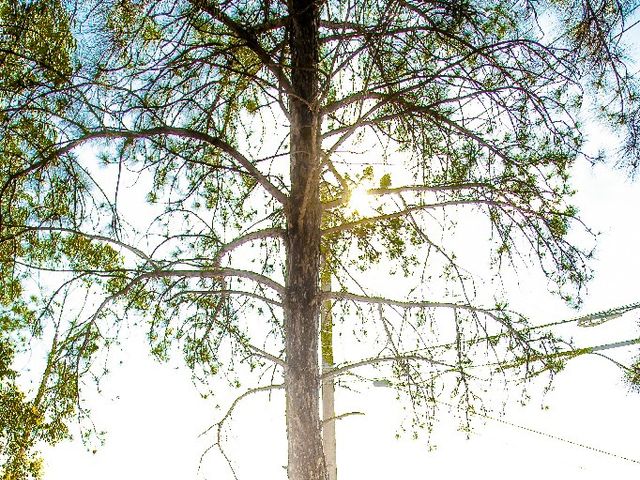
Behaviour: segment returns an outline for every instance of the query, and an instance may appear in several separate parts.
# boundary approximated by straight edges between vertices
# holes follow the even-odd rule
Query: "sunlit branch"
[[[466,304],[462,304],[450,302],[420,301],[407,301],[391,299],[384,297],[360,295],[347,292],[323,292],[323,298],[341,301],[349,301],[377,305],[390,306],[405,309],[419,309],[442,308],[457,310],[461,310],[483,314],[498,320],[498,315],[493,310],[476,307]]]
[[[383,93],[365,90],[367,91],[358,92],[335,102],[333,102],[327,105],[322,109],[321,113],[325,115],[329,115],[354,103],[363,102],[367,100],[382,99],[389,95]]]
[[[268,228],[243,235],[225,244],[219,249],[214,258],[214,263],[219,264],[222,258],[222,257],[243,245],[251,241],[269,238],[276,238],[283,239],[285,234],[284,230],[277,228]]]
[[[465,298],[467,302],[471,303],[471,300],[468,294],[466,285],[463,279],[460,266],[450,254],[446,252],[442,245],[440,245],[433,241],[431,239],[420,226],[413,213],[409,213],[408,217],[416,232],[420,237],[437,251],[441,255],[446,259],[448,263],[455,271],[457,280],[460,285]],[[404,208],[408,208],[408,205],[400,192],[398,196]],[[471,279],[473,285],[473,277],[471,275],[472,281]]]
[[[520,331],[515,329],[508,319],[498,310],[476,307],[469,304],[446,302],[420,301],[403,301],[391,299],[384,297],[353,294],[348,292],[323,292],[323,298],[341,301],[349,301],[374,305],[396,307],[404,309],[427,309],[446,308],[456,313],[459,311],[467,311],[474,315],[483,315],[492,319],[507,329],[516,341],[525,347],[527,346],[522,333],[529,330]],[[489,338],[498,338],[498,336],[494,336]]]
[[[271,305],[281,307],[282,303],[280,302],[255,293],[240,290],[226,289],[217,289],[213,290],[188,290],[180,291],[176,293],[167,300],[169,301],[180,296],[189,295],[201,296],[214,295],[224,296],[229,295],[238,295],[256,299],[262,301]]]
[[[202,432],[199,436],[205,435],[214,428],[218,427],[218,431],[220,431],[224,424],[230,417],[237,406],[242,400],[251,395],[255,393],[263,392],[280,389],[284,389],[284,384],[274,384],[253,388],[246,391],[234,399],[230,406],[226,412],[220,420],[216,423],[212,425]]]
[[[274,355],[269,353],[264,350],[249,343],[243,342],[246,347],[253,351],[260,356],[284,368],[286,365],[286,361]]]
[[[343,419],[350,416],[356,416],[365,415],[364,412],[356,411],[351,411],[353,412],[348,412],[338,415],[333,416],[322,420],[322,424],[324,425],[326,423]]]
[[[436,360],[432,358],[417,354],[399,354],[397,355],[376,357],[365,359],[359,361],[336,367],[328,371],[321,376],[322,379],[331,378],[350,372],[350,371],[360,367],[376,365],[380,363],[407,361],[412,361],[423,362],[438,366],[445,367],[451,371],[458,370],[457,366]]]
[[[279,283],[272,279],[261,274],[245,270],[229,268],[218,268],[216,269],[210,269],[158,270],[142,273],[136,277],[133,281],[141,281],[146,279],[157,278],[179,277],[188,278],[215,278],[219,279],[223,278],[232,277],[250,280],[267,287],[282,295],[284,294],[284,287]]]
[[[56,358],[59,352],[58,351],[60,327],[61,318],[59,317],[55,324],[53,337],[46,356],[46,361],[45,368],[41,376],[35,396],[30,403],[34,409],[41,412],[43,400],[47,390],[47,385],[51,377],[55,367]],[[21,440],[22,445],[21,449],[24,454],[24,449],[28,444],[33,433],[33,431],[29,429],[24,429]]]
[[[496,188],[489,183],[479,182],[472,182],[466,183],[462,182],[454,184],[430,185],[413,185],[385,188],[372,188],[366,190],[366,194],[374,196],[395,195],[412,192],[416,193],[427,192],[435,192],[454,191],[476,189],[488,189],[492,190]]]
[[[466,45],[467,51],[464,55],[460,55],[425,77],[418,71],[413,71],[405,76],[392,81],[370,86],[370,88],[353,93],[343,98],[328,104],[322,109],[322,114],[329,115],[352,104],[369,100],[380,100],[379,106],[389,103],[397,103],[398,99],[418,90],[444,75],[447,70],[453,69],[476,55],[487,57],[489,53],[505,48],[513,48],[516,44],[524,46],[545,48],[532,40],[526,41],[520,40],[516,41],[508,40],[480,46]],[[484,89],[475,91],[468,95],[478,95],[482,93],[493,93],[496,89],[489,91]],[[388,93],[382,91],[392,87],[402,87]],[[458,101],[464,97],[457,96],[445,101]],[[522,90],[516,86],[508,86],[503,88]],[[411,27],[409,31],[415,31],[417,27]],[[430,104],[432,107],[441,103]],[[417,83],[415,79],[421,79]],[[496,66],[487,65],[491,68]]]
[[[242,270],[227,268],[221,268],[210,270],[205,269],[197,270],[158,270],[139,274],[128,282],[129,283],[117,292],[103,299],[103,300],[89,320],[89,323],[94,323],[108,305],[116,299],[128,294],[133,288],[141,282],[151,279],[176,277],[185,278],[212,278],[221,279],[230,277],[247,279],[270,288],[274,290],[282,296],[284,292],[284,287],[273,280],[258,273]]]
[[[332,175],[337,179],[341,186],[341,193],[340,198],[333,200],[327,201],[322,203],[322,210],[328,210],[334,207],[339,205],[346,204],[349,198],[349,186],[344,176],[339,173],[333,162],[328,154],[324,153],[323,156],[323,164],[327,166]]]
[[[361,117],[351,124],[342,126],[322,134],[324,139],[337,135],[341,136],[331,147],[329,151],[333,151],[358,130],[365,127],[372,127],[401,118],[405,118],[409,115],[417,115],[421,114],[432,118],[435,124],[442,124],[447,126],[461,135],[474,141],[479,145],[489,150],[490,152],[503,159],[508,159],[507,155],[497,147],[483,138],[477,133],[463,126],[434,109],[429,107],[408,104],[401,100],[392,100],[387,103],[397,103],[404,108],[400,111],[383,115],[379,117],[368,119],[371,113],[383,106],[382,102],[374,106]]]
[[[348,140],[353,134],[357,132],[360,128],[373,125],[380,123],[380,118],[368,120],[366,120],[384,105],[380,103],[373,106],[363,113],[359,114],[358,119],[351,124],[336,128],[327,132],[322,133],[321,137],[323,140],[335,135],[341,135],[326,151],[326,155],[329,156],[336,152],[338,148]],[[392,117],[397,117],[394,113]],[[383,116],[382,118],[386,118],[389,116]]]
[[[252,351],[256,355],[270,361],[279,366],[284,367],[286,361],[250,343],[243,336],[233,329],[225,328],[228,334],[232,335],[242,346]],[[200,296],[211,294],[217,294],[222,297],[227,296],[226,294],[238,294],[247,297],[257,298],[268,303],[275,303],[264,297],[254,294],[253,295],[248,292],[229,290],[221,290],[219,291],[187,291],[179,292],[168,299],[169,301],[183,294],[196,294]],[[213,325],[216,320],[212,320],[207,327],[206,331],[202,336],[202,338],[206,338]],[[217,317],[221,303],[219,303],[213,318]],[[228,325],[221,324],[223,327]]]
[[[511,203],[501,201],[480,199],[475,199],[471,200],[453,200],[421,205],[414,205],[402,210],[391,213],[378,215],[371,217],[367,217],[323,230],[323,235],[328,235],[351,230],[358,227],[366,225],[376,224],[382,221],[390,220],[406,216],[413,212],[424,211],[437,208],[443,208],[451,206],[474,205],[486,205],[506,209],[511,209],[530,214],[537,215],[539,214],[532,210],[519,207]]]
[[[481,182],[471,182],[467,183],[434,185],[411,185],[388,188],[373,188],[365,190],[366,195],[376,196],[399,195],[406,193],[442,192],[451,191],[458,191],[482,189],[495,190],[495,186],[489,183]],[[335,199],[323,203],[323,209],[328,210],[347,204],[349,200],[347,195],[343,194],[340,198]]]

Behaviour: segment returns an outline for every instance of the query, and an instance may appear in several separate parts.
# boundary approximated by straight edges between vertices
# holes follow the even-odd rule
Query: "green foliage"
[[[69,16],[64,9],[60,0],[39,0],[35,1],[17,0],[1,0],[0,5],[0,16],[2,23],[2,60],[0,64],[0,93],[17,92],[48,84],[59,88],[67,82],[74,69],[70,54],[75,46],[75,40],[71,32]]]
[[[631,389],[636,391],[640,391],[640,360],[636,359],[635,361],[629,368],[625,373],[626,379]]]
[[[26,330],[33,330],[37,323],[35,313],[19,302],[8,309],[3,309],[0,318],[0,457],[2,464],[0,471],[0,479],[42,479],[42,460],[37,449],[38,442],[43,441],[52,445],[63,439],[68,438],[68,430],[64,421],[72,415],[74,410],[73,402],[74,396],[70,396],[71,402],[66,401],[61,389],[56,395],[56,404],[51,409],[47,407],[42,388],[35,398],[30,400],[18,386],[19,372],[13,370],[13,362],[18,349],[24,350],[30,341],[24,335]],[[68,378],[67,385],[74,385],[71,378]]]
[[[392,184],[391,180],[391,176],[389,173],[385,173],[380,179],[379,184],[381,189],[387,189],[392,186],[390,185]]]

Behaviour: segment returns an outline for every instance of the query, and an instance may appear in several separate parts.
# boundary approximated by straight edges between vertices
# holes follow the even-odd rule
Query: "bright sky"
[[[383,479],[408,476],[426,478],[453,474],[455,479],[466,475],[497,480],[517,477],[524,480],[544,477],[594,479],[607,475],[625,479],[640,473],[640,452],[636,440],[640,425],[637,407],[640,395],[628,392],[616,367],[599,357],[583,357],[573,361],[556,378],[554,390],[544,397],[535,388],[528,406],[519,407],[514,396],[502,419],[514,425],[478,418],[470,440],[456,430],[457,424],[444,406],[432,440],[438,448],[429,452],[425,438],[413,441],[409,435],[395,439],[403,413],[391,389],[371,387],[363,396],[337,394],[337,414],[355,410],[363,411],[366,415],[349,417],[339,421],[337,431],[339,477]],[[124,346],[124,366],[115,369],[103,384],[103,395],[91,399],[96,427],[107,430],[106,444],[94,454],[86,451],[79,441],[65,443],[46,451],[46,480],[149,478],[156,480],[203,478],[221,480],[232,479],[232,474],[215,448],[200,462],[200,456],[211,443],[212,436],[198,439],[198,435],[221,414],[197,394],[186,370],[157,364],[147,356],[143,338],[133,336]],[[577,201],[586,222],[602,232],[595,266],[597,275],[585,297],[584,313],[640,300],[637,284],[640,258],[636,250],[640,233],[636,210],[640,202],[640,184],[631,184],[621,173],[604,166],[577,170],[576,185],[580,185]],[[269,401],[266,393],[245,401],[236,411],[226,446],[240,478],[284,479],[286,459],[282,394],[280,390]],[[511,306],[526,313],[537,323],[577,316],[559,301],[548,294],[542,274],[531,271],[521,274],[511,290]],[[597,327],[586,329],[569,326],[559,333],[574,336],[578,345],[595,345],[638,337],[638,310]],[[618,455],[612,456],[515,427],[515,424]],[[624,347],[613,352],[618,359],[630,359],[638,347]],[[230,399],[234,392],[220,391],[219,400]]]

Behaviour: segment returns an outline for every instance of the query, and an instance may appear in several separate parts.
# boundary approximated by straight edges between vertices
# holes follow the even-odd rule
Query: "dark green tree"
[[[565,344],[547,329],[532,328],[528,320],[481,287],[460,263],[453,231],[457,223],[481,217],[492,237],[491,273],[499,277],[504,269],[536,262],[566,301],[576,303],[589,274],[590,245],[575,245],[567,237],[571,226],[586,230],[572,205],[571,165],[589,158],[582,152],[585,97],[597,119],[627,134],[615,158],[632,170],[637,165],[639,112],[634,78],[627,73],[623,40],[638,3],[601,0],[527,2],[443,0],[279,1],[146,0],[3,2],[0,246],[2,281],[2,349],[22,355],[29,336],[53,338],[34,401],[19,393],[11,360],[1,367],[3,409],[30,416],[28,422],[2,424],[6,479],[37,474],[28,464],[34,439],[58,440],[74,414],[86,415],[79,395],[84,381],[101,373],[97,361],[129,323],[146,328],[152,352],[162,360],[178,350],[205,386],[212,375],[224,373],[233,385],[252,369],[273,380],[245,391],[285,390],[289,479],[326,479],[320,416],[319,319],[322,302],[332,302],[333,331],[353,348],[334,353],[326,378],[358,380],[371,375],[388,378],[413,407],[415,427],[430,427],[440,394],[457,401],[465,412],[484,408],[483,394],[491,377],[521,381],[562,368]],[[366,281],[381,273],[397,276],[395,291],[379,291]],[[320,292],[321,255],[335,290]],[[354,202],[363,190],[370,205]]]

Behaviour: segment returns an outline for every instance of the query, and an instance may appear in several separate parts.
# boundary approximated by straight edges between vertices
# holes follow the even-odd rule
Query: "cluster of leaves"
[[[42,323],[44,315],[37,313],[35,299],[29,304],[21,299],[17,290],[4,290],[0,303],[0,456],[2,462],[0,477],[4,480],[30,478],[42,478],[42,460],[37,449],[41,441],[52,445],[69,437],[67,422],[75,415],[78,383],[75,373],[68,361],[59,358],[54,344],[48,356],[45,370],[36,392],[25,390],[24,372],[16,370],[14,364],[18,359],[23,362],[22,355],[29,351],[29,343],[42,334]]]

